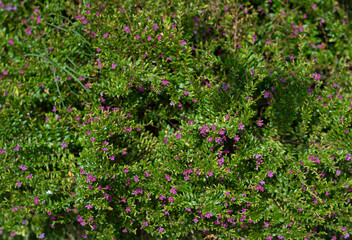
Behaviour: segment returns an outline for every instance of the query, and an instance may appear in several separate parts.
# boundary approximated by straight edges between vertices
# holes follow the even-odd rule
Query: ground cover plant
[[[352,239],[351,199],[352,193],[352,118],[351,11],[346,1],[318,0],[267,0],[263,1],[227,0],[174,0],[72,1],[66,0],[34,1],[0,1],[0,239],[275,239]]]

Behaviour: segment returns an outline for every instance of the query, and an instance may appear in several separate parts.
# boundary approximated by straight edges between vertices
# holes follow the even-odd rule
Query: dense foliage
[[[351,55],[352,29],[347,10],[331,0],[276,0],[256,1],[234,0],[175,1],[159,0],[87,1],[83,0],[13,1],[0,3],[0,233],[4,239],[204,239],[347,239],[352,237],[351,197],[352,193],[351,167],[352,151],[352,74]]]

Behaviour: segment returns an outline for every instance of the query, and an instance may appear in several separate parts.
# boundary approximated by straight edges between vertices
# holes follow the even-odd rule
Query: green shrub
[[[351,59],[351,30],[346,13],[333,1],[225,1],[93,1],[40,1],[0,3],[0,34],[2,38],[0,60],[0,134],[1,173],[0,178],[0,232],[5,239],[36,238],[59,239],[65,238],[116,239],[199,239],[212,236],[222,239],[324,239],[348,238],[351,231],[351,130],[352,114],[351,75],[348,63]]]

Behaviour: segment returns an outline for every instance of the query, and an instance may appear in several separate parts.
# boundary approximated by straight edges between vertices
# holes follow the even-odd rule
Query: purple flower
[[[243,126],[242,122],[240,125],[238,125],[239,130],[243,130],[245,126],[244,124]]]
[[[239,141],[240,139],[240,138],[237,134],[234,138],[235,141]]]
[[[130,33],[130,29],[126,26],[123,26],[123,30],[127,33]]]
[[[26,29],[25,30],[27,35],[31,35],[32,31],[32,29],[28,28]]]
[[[135,182],[139,182],[141,180],[139,180],[137,175],[135,175],[134,180]]]
[[[177,189],[173,187],[172,187],[170,191],[171,193],[176,194],[177,194]]]
[[[45,237],[45,233],[41,233],[38,237],[38,239],[41,239]]]
[[[26,165],[21,165],[20,168],[22,171],[26,171],[27,170]]]
[[[336,175],[340,175],[341,173],[342,172],[338,169],[337,168]]]
[[[19,149],[21,146],[17,144],[14,148],[15,151],[19,151]]]
[[[273,177],[273,172],[270,170],[268,173],[267,171],[268,177],[271,177],[269,178]]]
[[[264,125],[263,120],[258,120],[257,125],[260,127]]]
[[[284,236],[280,235],[277,237],[280,239],[284,239]]]
[[[218,164],[221,166],[225,161],[226,160],[222,157],[223,158],[219,159]]]
[[[162,228],[161,225],[158,229],[159,234],[160,233],[163,232],[164,228]]]
[[[348,161],[350,161],[352,158],[351,154],[346,154],[346,158],[344,158]]]
[[[64,149],[65,148],[69,145],[66,144],[68,143],[63,141],[61,145]]]
[[[266,91],[263,93],[264,97],[264,98],[268,98],[270,95],[270,91]]]

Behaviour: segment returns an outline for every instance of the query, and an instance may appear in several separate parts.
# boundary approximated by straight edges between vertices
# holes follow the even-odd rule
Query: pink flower
[[[137,175],[135,175],[134,180],[135,182],[139,182],[141,180],[139,180]]]
[[[234,138],[235,141],[239,141],[240,139],[240,138],[237,134]]]
[[[153,29],[155,32],[158,28],[159,30],[158,24],[153,24]]]
[[[69,145],[66,144],[68,143],[63,141],[61,145],[64,149],[65,148]]]
[[[176,194],[177,194],[177,189],[173,187],[172,187],[170,191],[171,193]]]
[[[32,29],[28,28],[26,29],[25,30],[27,35],[31,35],[32,31]]]
[[[130,29],[126,26],[123,26],[123,28],[126,33],[130,33]]]
[[[15,151],[19,151],[19,150],[21,146],[17,144],[14,148]]]

